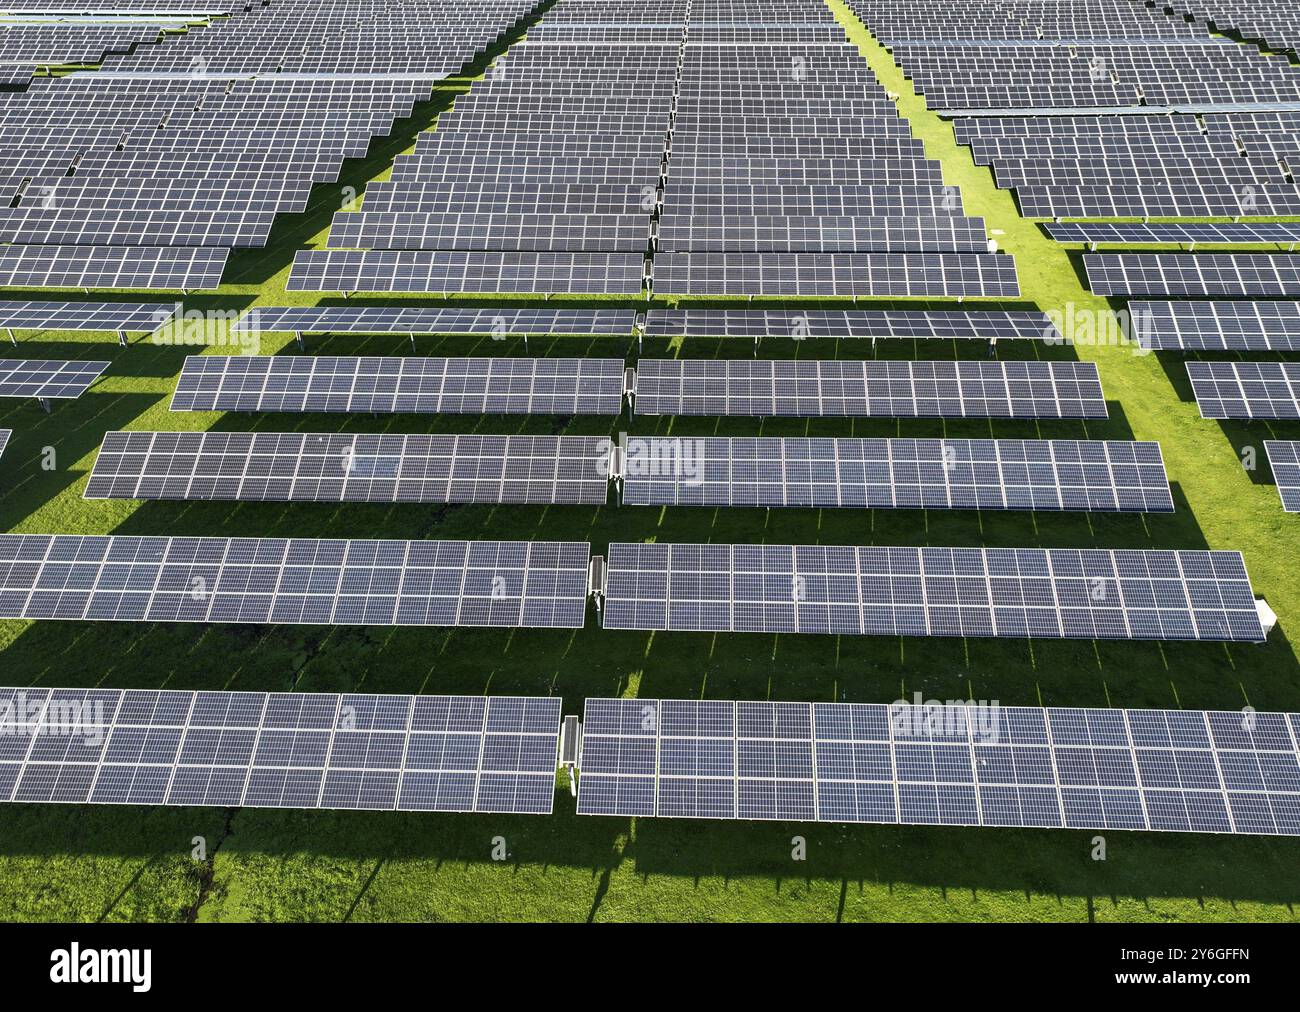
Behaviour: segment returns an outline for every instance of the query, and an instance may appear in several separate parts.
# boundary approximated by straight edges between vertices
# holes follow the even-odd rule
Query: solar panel
[[[97,621],[211,622],[253,624],[542,627],[581,628],[584,623],[589,545],[584,543],[463,541],[395,541],[46,535],[0,535],[0,617]]]
[[[3,455],[5,449],[12,434],[12,430],[8,429],[0,429],[0,455]]]
[[[1062,243],[1156,244],[1161,243],[1262,244],[1300,242],[1300,225],[1280,222],[1260,223],[1160,223],[1156,224],[1071,222],[1047,224],[1045,228],[1050,238]]]
[[[1108,217],[1239,216],[1243,214],[1294,216],[1300,213],[1300,191],[1289,185],[1245,185],[1233,178],[1203,180],[1193,177],[1166,181],[1156,176],[1149,185],[1089,184],[1022,185],[1016,188],[1021,215],[1028,218]],[[1172,264],[1166,268],[1175,270],[1183,283],[1193,283],[1197,267]],[[1243,190],[1253,189],[1254,207],[1244,207]],[[1118,283],[1126,273],[1118,267],[1110,271]]]
[[[115,431],[106,433],[84,493],[86,499],[142,499],[276,501],[605,504],[609,486],[607,441],[593,436],[507,436]]]
[[[1202,418],[1209,419],[1300,419],[1300,363],[1262,362],[1187,362],[1187,370]]]
[[[684,211],[666,212],[659,221],[658,248],[666,252],[833,253],[870,252],[910,253],[925,252],[984,252],[988,248],[984,220],[954,216],[938,217],[831,215],[810,215],[775,213],[753,213],[747,208],[717,214],[711,206],[699,210],[689,203]],[[780,203],[753,208],[757,211],[769,206],[780,208]]]
[[[408,210],[404,209],[342,212],[335,215],[327,246],[335,249],[532,251],[542,253],[558,253],[588,250],[616,251],[643,255],[648,241],[648,221],[644,212],[592,213],[579,209],[567,212],[564,205],[539,205],[536,211],[531,209],[538,200],[530,194],[520,204],[500,198],[502,205],[486,204],[478,212]],[[641,189],[624,183],[627,193],[638,195]]]
[[[202,290],[218,288],[229,250],[225,248],[191,247],[33,245],[0,245],[0,286],[31,288],[47,287],[145,290],[154,289]]]
[[[1276,301],[1212,301],[1166,302],[1134,300],[1128,304],[1132,325],[1142,346],[1153,350],[1268,351],[1300,350],[1300,302]]]
[[[51,399],[74,399],[81,396],[111,363],[102,361],[38,360],[0,359],[0,397]]]
[[[971,361],[668,360],[642,359],[637,365],[635,411],[641,415],[675,414],[680,415],[1090,418],[1108,417],[1096,367],[1094,363]]]
[[[15,728],[0,756],[0,801],[20,803],[65,803],[389,810],[550,814],[553,806],[562,701],[552,698],[96,689],[1,688],[0,707]]]
[[[1300,512],[1300,442],[1271,440],[1264,443],[1276,485],[1286,512]]]
[[[175,304],[117,303],[111,302],[0,302],[0,327],[15,329],[118,332],[116,331],[152,333],[172,319],[178,310]]]
[[[1241,554],[1234,552],[851,547],[759,545],[610,544],[602,626],[607,629],[910,636],[1263,641],[1264,635]]]
[[[1158,443],[1057,440],[672,437],[628,440],[623,467],[623,504],[628,505],[994,509],[1173,512],[1173,504]]]
[[[573,253],[352,250],[298,250],[285,288],[290,291],[465,293],[571,294],[640,294],[643,286],[644,258],[641,253]]]
[[[996,705],[813,703],[593,698],[585,701],[577,813],[591,815],[938,825],[963,825],[1287,835],[1300,835],[1300,714],[1237,712],[1004,707]]]
[[[750,295],[804,297],[845,296],[904,297],[983,297],[1016,298],[1020,294],[1013,257],[1001,254],[889,253],[665,253],[654,256],[654,292],[665,295]]]
[[[1085,254],[1083,258],[1091,291],[1102,295],[1300,295],[1300,258],[1285,254],[1176,254]]]
[[[621,359],[445,358],[230,356],[192,355],[186,359],[171,405],[172,410],[331,412],[379,412],[532,414],[536,413],[617,415],[621,412],[624,379]]]
[[[636,319],[632,309],[512,309],[508,308],[478,309],[382,306],[352,307],[310,306],[306,307],[253,307],[235,323],[234,331],[257,330],[269,332],[401,334],[469,334],[554,336],[559,335],[599,336],[628,336]]]
[[[759,339],[767,337],[799,339],[823,337],[837,338],[1014,340],[1018,339],[1060,341],[1061,336],[1045,313],[1032,311],[813,310],[651,309],[646,312],[644,335],[655,337],[733,337]]]

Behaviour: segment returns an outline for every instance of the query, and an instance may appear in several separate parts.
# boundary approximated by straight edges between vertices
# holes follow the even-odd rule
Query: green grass
[[[1285,633],[1300,616],[1300,585],[1293,562],[1298,519],[1283,514],[1272,484],[1241,469],[1235,446],[1266,439],[1266,426],[1226,428],[1199,419],[1177,360],[1133,355],[1123,348],[1002,346],[1001,356],[1097,360],[1112,412],[1105,423],[853,420],[452,418],[170,414],[166,402],[186,349],[138,343],[124,350],[69,334],[41,334],[8,355],[112,358],[114,365],[92,392],[45,415],[34,404],[6,404],[0,422],[16,434],[0,465],[0,530],[142,534],[591,540],[597,551],[612,540],[1242,549],[1256,585],[1282,618],[1265,646],[661,634],[600,631],[593,615],[581,632],[0,623],[0,660],[5,684],[339,691],[557,694],[574,713],[588,695],[890,701],[904,694],[997,699],[1005,704],[1300,709],[1300,666]],[[579,817],[562,789],[552,817],[11,806],[0,809],[0,919],[397,920],[1295,921],[1300,890],[1300,840],[1108,833],[1108,860],[1090,860],[1092,832],[658,821]],[[80,493],[104,429],[188,428],[311,431],[641,433],[1159,438],[1179,506],[1174,516],[1001,514],[949,511],[789,511],[629,508],[85,502]],[[1041,236],[915,96],[885,52],[833,1],[854,39],[967,204],[1017,257],[1026,305],[1105,307],[1081,287],[1074,259]],[[319,242],[339,199],[338,187],[320,187],[308,215],[285,223],[266,252],[241,254],[230,273],[239,281],[186,306],[311,303],[314,297],[282,291],[293,249]],[[765,356],[867,357],[863,342],[770,342]],[[645,355],[745,356],[749,345],[694,340],[646,343]],[[533,341],[531,353],[635,355],[632,341]],[[422,339],[420,354],[524,353],[519,342]],[[342,186],[377,177],[412,138],[400,133],[346,173]],[[313,347],[331,353],[404,353],[407,342],[390,338],[332,338]],[[954,343],[880,345],[881,356],[950,358],[982,354]],[[506,838],[509,860],[490,860],[493,837]],[[807,861],[790,859],[795,835],[808,841]],[[194,837],[206,840],[207,861],[191,860]],[[57,453],[54,471],[39,467],[46,445]]]

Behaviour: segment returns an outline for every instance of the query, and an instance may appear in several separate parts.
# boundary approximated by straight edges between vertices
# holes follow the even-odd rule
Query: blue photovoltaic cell
[[[738,702],[595,698],[586,700],[578,812],[588,815],[1030,827],[1300,835],[1300,747],[1294,734],[1300,715],[1186,711],[1053,709],[963,705]]]

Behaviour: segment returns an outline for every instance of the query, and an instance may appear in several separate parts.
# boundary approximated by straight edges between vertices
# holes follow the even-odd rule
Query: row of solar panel
[[[806,310],[656,309],[646,311],[643,329],[646,336],[669,337],[685,336],[801,339],[819,337],[1006,340],[1019,339],[1058,341],[1062,339],[1046,314],[1034,311]],[[341,307],[333,306],[277,307],[261,305],[248,311],[230,326],[233,332],[258,332],[525,336],[532,335],[631,336],[638,316],[630,309],[491,308],[477,309],[382,306]],[[0,328],[153,333],[169,325],[184,326],[182,304],[88,302],[0,302]]]
[[[405,696],[156,690],[4,688],[0,706],[13,730],[0,750],[0,802],[222,806],[550,814],[560,762],[569,760],[579,771],[577,811],[589,815],[1048,827],[1300,835],[1300,714],[1210,711],[1112,710],[947,705],[943,706],[587,698],[580,746],[567,756],[561,730],[562,701],[554,697]]]
[[[577,811],[582,814],[677,818],[772,819],[903,824],[1008,826],[1300,835],[1300,715],[1187,711],[1047,709],[987,706],[938,706],[635,699],[587,699]]]
[[[653,290],[659,294],[854,297],[1015,298],[1020,294],[1013,257],[1004,254],[936,253],[664,253],[654,256]],[[514,252],[318,249],[298,251],[286,287],[289,291],[566,294],[642,294],[647,283],[645,257],[633,253]]]
[[[0,801],[39,803],[144,804],[407,810],[414,811],[551,813],[553,805],[562,701],[555,698],[420,696],[149,690],[0,689],[0,709],[9,731],[0,743]]]
[[[1158,443],[1053,440],[702,438],[637,437],[617,443],[595,436],[359,435],[339,434],[132,431],[106,433],[84,493],[87,499],[142,499],[282,501],[545,503],[605,504],[611,479],[620,482],[624,504],[790,507],[953,508],[1170,512],[1174,509]]]
[[[1102,418],[1108,416],[1095,364],[1078,362],[771,360],[640,360],[635,373],[613,359],[479,359],[222,357],[188,356],[172,400],[172,410],[469,413],[541,413],[620,414],[624,395],[631,395],[637,415]],[[1187,368],[1204,418],[1300,418],[1300,364],[1190,362]],[[0,359],[0,397],[51,399],[79,397],[110,364],[103,361]]]
[[[1106,418],[1107,411],[1096,365],[1084,362],[727,360],[640,360],[634,373],[620,359],[430,358],[235,356],[191,355],[186,360],[171,403],[172,410],[262,411],[368,411],[375,412],[620,414],[625,394],[632,394],[636,414],[775,416]]]
[[[836,338],[999,341],[1024,339],[1063,343],[1065,339],[1048,315],[1037,311],[998,311],[651,309],[647,310],[641,330],[648,337]],[[527,336],[534,335],[631,336],[638,315],[631,309],[574,309],[518,308],[466,309],[386,306],[349,307],[254,307],[232,324],[232,332],[258,332]],[[1172,302],[1132,301],[1128,306],[1135,343],[1153,350],[1295,350],[1300,326],[1300,303],[1292,301],[1202,301]],[[169,325],[184,326],[180,304],[89,302],[0,302],[0,328],[153,333]]]
[[[531,628],[582,628],[589,592],[595,595],[605,629],[864,635],[1261,642],[1266,635],[1240,553],[1203,551],[917,548],[763,545],[609,544],[607,570],[597,586],[588,543],[267,539],[0,534],[0,618],[93,621]]]

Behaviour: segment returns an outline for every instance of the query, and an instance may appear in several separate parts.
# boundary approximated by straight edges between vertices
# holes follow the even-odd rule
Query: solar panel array
[[[880,0],[854,0],[853,9],[888,48],[932,108],[950,114],[968,111],[984,114],[1167,110],[1171,108],[1209,109],[1226,106],[1282,106],[1300,99],[1300,77],[1292,66],[1262,57],[1256,48],[1211,35],[1204,25],[1188,23],[1180,13],[1170,17],[1162,7],[1148,9],[1125,0],[1067,0],[1046,4],[1016,0],[962,0],[955,4],[926,0],[903,11]]]
[[[493,414],[617,414],[621,413],[624,376],[621,359],[443,358],[231,356],[192,355],[186,358],[170,407],[175,411],[399,412]]]
[[[78,10],[57,23],[5,26],[0,35],[0,79],[27,86],[0,99],[0,239],[9,245],[0,256],[0,283],[20,287],[193,289],[216,287],[230,248],[265,246],[278,212],[302,212],[313,184],[336,181],[345,158],[363,156],[372,137],[391,133],[395,122],[432,96],[433,83],[461,69],[537,6],[533,0],[386,3],[375,0],[342,0],[324,7],[309,0],[285,0],[269,6],[243,5],[212,19],[186,12],[180,24],[198,23],[192,30],[160,32],[163,23],[89,24]],[[36,65],[94,64],[85,72],[31,77]],[[22,270],[9,263],[22,251]]]
[[[863,0],[852,5],[882,43],[892,48],[902,42],[936,42],[968,41],[978,46],[991,41],[1019,41],[1037,45],[1040,40],[1135,39],[1205,39],[1206,30],[1125,0],[1057,0],[1048,4],[1037,0],[958,0],[940,7],[930,2],[903,8]]]
[[[232,328],[239,331],[318,333],[446,334],[537,335],[627,336],[632,332],[636,314],[631,309],[559,309],[525,308],[470,309],[384,306],[346,307],[318,306],[294,307],[258,307],[248,310]]]
[[[1014,264],[1009,256],[940,253],[760,254],[662,253],[655,258],[655,291],[664,295],[709,295],[746,294],[785,297],[851,297],[857,295],[904,298],[953,298],[971,296],[1014,298],[1020,295]]]
[[[560,0],[352,207],[336,214],[325,249],[298,251],[286,286],[293,291],[1017,299],[1015,263],[995,250],[822,0]],[[593,594],[606,629],[777,633],[1260,642],[1266,636],[1241,555],[1230,552],[611,543],[607,570],[592,565],[588,543],[0,535],[0,619],[581,628]],[[164,35],[160,23],[0,27],[0,80],[26,87],[0,96],[0,286],[193,290],[218,286],[230,248],[265,245],[278,214],[304,212],[313,185],[329,181],[537,4],[281,0]],[[992,728],[969,709],[949,706],[910,726],[884,705],[588,699],[580,814],[1300,834],[1300,714],[1006,709]],[[627,505],[1173,511],[1158,444],[1078,440],[653,437],[620,444],[590,436],[107,432],[85,492],[87,498],[255,501],[604,504],[614,477]],[[923,0],[918,8],[852,0],[934,109],[976,111],[956,132],[1031,217],[1300,217],[1300,70],[1129,0]],[[0,708],[27,714],[0,753],[0,801],[550,813],[562,710],[558,699],[0,689]],[[615,359],[189,356],[172,410],[618,415],[628,392],[639,415],[1104,419],[1108,414],[1095,364],[1078,362],[642,360],[634,373]],[[375,334],[1062,340],[1041,311],[656,309],[351,306],[254,307],[234,331]],[[1085,256],[1093,290],[1103,294],[1300,295],[1290,256]],[[1132,303],[1136,334],[1146,347],[1290,350],[1296,303]],[[1300,418],[1300,376],[1286,363],[1190,363],[1205,416]],[[1063,243],[1296,243],[1294,223],[1055,223],[1046,232]],[[154,331],[180,308],[140,303],[0,303],[0,327]],[[0,396],[77,396],[108,363],[0,363]],[[1300,510],[1300,443],[1267,443],[1286,509]],[[33,78],[43,61],[104,63],[96,72]],[[80,737],[49,734],[69,712],[91,714]],[[1095,115],[1103,105],[1150,112],[1168,104],[1203,114]]]
[[[927,417],[1106,418],[1107,412],[1096,365],[1082,362],[959,361],[676,360],[641,359],[637,366],[635,408],[638,415],[854,416]]]
[[[1264,443],[1276,486],[1286,512],[1300,512],[1300,442],[1292,441],[1269,440]]]
[[[105,361],[38,360],[0,359],[0,397],[50,399],[74,399],[81,396],[110,365]]]
[[[582,768],[577,807],[579,814],[679,818],[789,820],[847,823],[1047,827],[1085,829],[1300,835],[1300,714],[1240,712],[854,704],[596,698],[585,702]]]
[[[115,331],[152,333],[168,323],[177,314],[177,306],[173,304],[98,302],[0,302],[0,327],[15,329],[70,331]]]
[[[1158,11],[1141,12],[1143,36],[1124,34],[1129,2],[1100,9],[1088,0],[1072,0],[1051,6],[1056,13],[1088,18],[1089,32],[1077,36],[1078,24],[1040,24],[1032,6],[1009,18],[1005,4],[984,0],[964,4],[968,35],[930,34],[926,16],[891,25],[888,5],[866,0],[855,6],[874,30],[892,26],[894,55],[914,77],[932,107],[945,107],[954,118],[958,142],[969,144],[976,162],[991,166],[999,187],[1014,188],[1022,215],[1057,221],[1050,232],[1068,242],[1296,242],[1295,228],[1285,223],[1060,223],[1061,218],[1254,217],[1300,215],[1300,187],[1290,170],[1299,154],[1300,70],[1229,39],[1208,37],[1204,29]],[[927,0],[936,17],[954,25],[949,5]]]
[[[1295,52],[1300,45],[1300,14],[1288,0],[1171,0],[1166,4],[1170,10],[1188,15],[1200,22],[1213,22],[1220,31],[1233,30],[1249,41],[1260,41],[1273,50]]]
[[[20,803],[68,803],[550,814],[553,804],[562,701],[554,698],[386,695],[157,690],[2,688],[0,706],[13,727],[0,746],[0,801]]]
[[[1041,549],[913,548],[709,544],[610,544],[602,623],[605,629],[910,636],[1263,641],[1264,635],[1241,554],[1233,552]]]
[[[584,624],[589,546],[584,543],[465,541],[404,541],[45,535],[0,535],[0,618],[67,620],[413,626],[467,626],[579,628]]]
[[[608,466],[602,467],[602,439],[583,436],[526,436],[346,434],[116,431],[106,433],[84,493],[86,499],[148,499],[274,501],[604,504],[608,490]]]
[[[1062,243],[1150,245],[1157,244],[1292,244],[1300,242],[1300,223],[1271,222],[1253,223],[1112,223],[1071,222],[1047,224],[1044,229],[1051,238]]]
[[[1066,43],[1052,39],[1040,43],[929,43],[895,45],[892,53],[932,109],[948,114],[979,111],[1112,110],[1146,107],[1160,110],[1253,104],[1282,104],[1300,102],[1300,72],[1286,63],[1267,58],[1256,49],[1221,39],[1181,39],[1130,41],[1118,38]]]
[[[40,68],[99,64],[109,52],[127,52],[137,45],[158,42],[161,25],[118,22],[43,21],[39,23],[18,23],[10,18],[0,29],[0,81],[7,85],[28,86]]]
[[[732,19],[752,34],[744,39],[718,26],[721,9],[693,7],[686,30],[672,122],[666,181],[661,193],[653,271],[653,290],[673,295],[1016,297],[1019,293],[1011,257],[989,253],[983,219],[965,215],[958,187],[945,184],[938,162],[930,160],[860,54],[831,23],[825,36],[802,30],[825,19],[821,3],[738,4]]]
[[[1273,472],[1273,484],[1278,486],[1278,493],[1282,498],[1282,509],[1290,513],[1300,513],[1300,443],[1293,440],[1264,440],[1264,452],[1269,455],[1269,466]]]
[[[638,438],[635,452],[624,465],[623,502],[627,505],[1067,510],[1172,512],[1174,507],[1157,442],[987,439],[725,438]]]
[[[1300,350],[1300,303],[1289,301],[1135,301],[1129,301],[1128,308],[1142,346],[1155,350],[1270,351]]]
[[[426,251],[352,250],[298,250],[285,288],[289,291],[548,294],[552,293],[637,295],[642,291],[644,264],[641,254],[609,253],[571,253]]]
[[[847,338],[940,340],[1061,340],[1058,332],[1045,312],[1017,310],[997,311],[819,310],[687,309],[669,308],[647,310],[644,331],[647,337],[734,337],[758,339],[770,337],[800,340],[811,338]]]
[[[1264,362],[1187,362],[1187,370],[1202,418],[1211,419],[1260,419],[1289,420],[1300,419],[1300,363]]]
[[[635,11],[627,3],[605,2],[589,9],[582,24],[570,22],[563,3],[547,12],[538,28],[496,60],[486,75],[439,117],[436,131],[421,135],[414,151],[397,157],[390,179],[368,185],[360,208],[336,213],[326,250],[300,252],[291,271],[289,287],[294,290],[636,294],[642,292],[654,199],[664,155],[686,4],[669,5],[661,11]],[[615,40],[602,27],[620,32]]]
[[[186,291],[218,288],[229,250],[207,247],[34,245],[0,245],[0,286],[24,288],[58,287],[65,288],[140,290],[157,289]]]
[[[1016,297],[1019,293],[1011,257],[989,253],[983,221],[963,215],[959,191],[944,181],[863,60],[818,0],[712,8],[606,0],[594,5],[563,3],[549,9],[525,41],[512,47],[395,167],[391,179],[368,186],[361,208],[336,214],[326,250],[300,251],[290,274],[290,290],[635,294],[646,284],[662,294],[935,297]]]
[[[1103,295],[1300,295],[1300,258],[1284,254],[1086,254],[1083,259],[1091,291]]]

